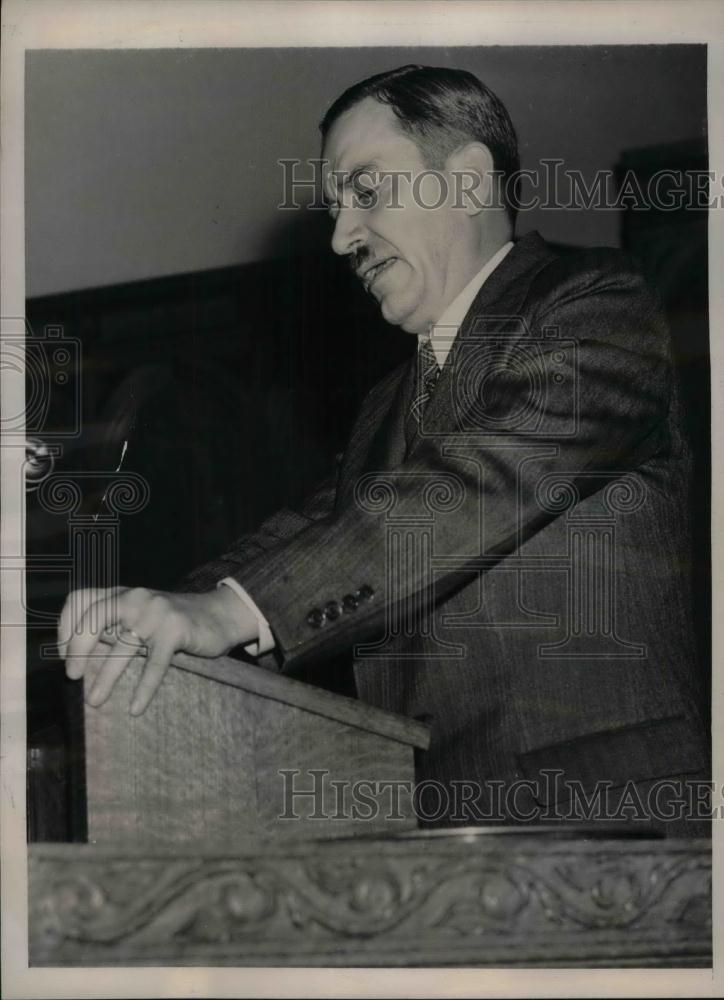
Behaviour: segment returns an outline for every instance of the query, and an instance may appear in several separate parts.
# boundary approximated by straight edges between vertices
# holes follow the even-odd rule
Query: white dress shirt
[[[440,368],[444,366],[460,327],[476,296],[485,282],[514,246],[510,240],[498,250],[474,276],[442,314],[427,334],[421,334],[418,338],[419,344],[429,339]]]
[[[475,275],[446,309],[427,334],[418,335],[418,350],[420,344],[429,339],[440,368],[444,366],[460,327],[477,294],[485,282],[513,247],[513,243],[509,241],[500,248]],[[256,618],[258,626],[258,639],[245,645],[244,649],[252,656],[258,656],[273,649],[275,642],[268,622],[245,589],[230,576],[220,581],[218,586],[230,586]]]

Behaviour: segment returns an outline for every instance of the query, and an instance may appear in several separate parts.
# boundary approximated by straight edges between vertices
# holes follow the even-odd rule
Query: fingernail
[[[95,687],[91,689],[86,698],[86,703],[93,707],[97,707],[102,703],[103,699],[103,694]]]
[[[84,670],[82,662],[81,662],[74,658],[66,660],[66,674],[69,679],[75,680],[82,677]]]
[[[130,710],[130,715],[137,716],[143,713],[144,708],[143,704],[139,700],[135,700],[131,703]]]

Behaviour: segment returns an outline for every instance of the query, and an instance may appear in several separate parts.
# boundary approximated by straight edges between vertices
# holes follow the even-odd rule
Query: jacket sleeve
[[[240,566],[264,558],[266,554],[287,543],[318,521],[330,515],[335,502],[339,460],[338,456],[333,470],[312,492],[298,509],[284,508],[277,511],[264,521],[255,531],[245,534],[234,542],[227,551],[217,558],[191,571],[176,585],[175,590],[185,592],[199,592],[209,590],[221,580],[238,573]]]
[[[253,598],[270,623],[286,670],[313,658],[323,658],[383,634],[390,615],[412,605],[423,612],[480,573],[480,556],[494,564],[563,511],[553,485],[557,475],[572,483],[578,500],[602,488],[614,478],[634,469],[659,450],[666,432],[671,376],[668,335],[655,302],[640,275],[622,268],[619,256],[594,256],[586,269],[556,260],[538,275],[528,293],[523,333],[514,316],[511,329],[520,331],[492,341],[473,332],[455,348],[453,365],[442,375],[430,406],[449,408],[446,433],[423,433],[408,460],[398,469],[358,483],[352,501],[308,523],[291,537],[231,572]],[[520,359],[533,359],[538,382]],[[408,556],[400,555],[403,535]],[[364,598],[346,603],[345,596]]]

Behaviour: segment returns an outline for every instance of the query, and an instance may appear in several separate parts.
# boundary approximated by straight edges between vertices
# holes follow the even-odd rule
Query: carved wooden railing
[[[407,834],[395,837],[239,846],[233,853],[178,849],[136,851],[78,845],[34,845],[30,859],[30,960],[33,965],[381,966],[428,965],[599,966],[711,966],[710,841],[564,839],[551,835],[477,833]]]

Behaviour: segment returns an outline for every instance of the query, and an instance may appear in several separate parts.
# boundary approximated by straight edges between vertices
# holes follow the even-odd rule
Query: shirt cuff
[[[218,582],[217,586],[227,586],[233,590],[256,619],[258,627],[258,639],[244,645],[244,649],[252,656],[259,656],[273,649],[276,645],[268,622],[255,603],[243,587],[232,577],[227,577]]]

